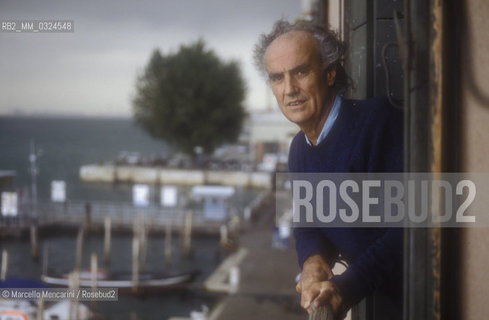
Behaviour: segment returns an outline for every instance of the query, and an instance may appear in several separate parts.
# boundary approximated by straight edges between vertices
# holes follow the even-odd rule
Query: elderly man
[[[294,137],[289,154],[289,171],[296,172],[402,172],[402,113],[390,105],[385,98],[356,101],[344,99],[342,96],[349,82],[341,63],[344,52],[344,45],[333,32],[309,22],[298,22],[294,24],[281,20],[276,23],[271,33],[262,36],[255,49],[255,61],[259,69],[266,74],[279,106],[285,117],[299,126],[300,132]],[[294,228],[299,265],[303,270],[296,288],[301,295],[301,306],[308,310],[313,305],[331,304],[335,318],[342,318],[350,307],[375,291],[382,292],[392,299],[397,311],[393,318],[400,318],[402,273],[402,229],[369,228]],[[331,268],[340,257],[349,265],[343,274],[333,275]]]

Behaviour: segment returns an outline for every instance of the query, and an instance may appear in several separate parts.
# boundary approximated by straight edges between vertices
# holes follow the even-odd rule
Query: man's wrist
[[[302,269],[304,271],[302,272],[307,271],[317,273],[318,275],[322,274],[326,274],[328,278],[324,279],[320,279],[323,280],[321,281],[328,280],[333,276],[333,274],[330,267],[324,258],[319,254],[316,254],[309,257],[304,261]]]

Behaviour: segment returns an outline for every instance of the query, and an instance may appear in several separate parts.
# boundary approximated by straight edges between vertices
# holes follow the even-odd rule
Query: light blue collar
[[[318,137],[316,145],[317,145],[326,138],[333,126],[338,116],[342,102],[342,97],[338,95],[335,98],[333,106],[324,124],[320,134]],[[304,135],[307,143],[311,146],[312,146],[312,144],[306,135]]]

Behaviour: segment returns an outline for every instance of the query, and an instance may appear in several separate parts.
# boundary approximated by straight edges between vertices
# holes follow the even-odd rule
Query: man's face
[[[332,92],[327,85],[334,82],[334,74],[331,82],[328,75],[322,69],[316,40],[309,33],[301,31],[292,31],[275,39],[270,45],[266,53],[266,65],[272,90],[283,113],[289,120],[297,124],[302,128],[317,126],[326,116],[322,108],[328,108]]]

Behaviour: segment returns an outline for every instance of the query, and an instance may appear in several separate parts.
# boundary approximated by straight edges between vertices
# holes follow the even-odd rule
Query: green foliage
[[[163,56],[158,49],[154,51],[142,75],[138,78],[136,86],[136,95],[133,101],[133,112],[135,120],[154,137],[162,139],[181,151],[194,156],[195,146],[202,146],[204,153],[211,153],[215,148],[224,143],[236,141],[240,133],[245,113],[242,105],[245,94],[245,86],[237,62],[223,63],[212,50],[207,50],[203,41],[200,40],[188,46],[181,46],[178,52]]]

